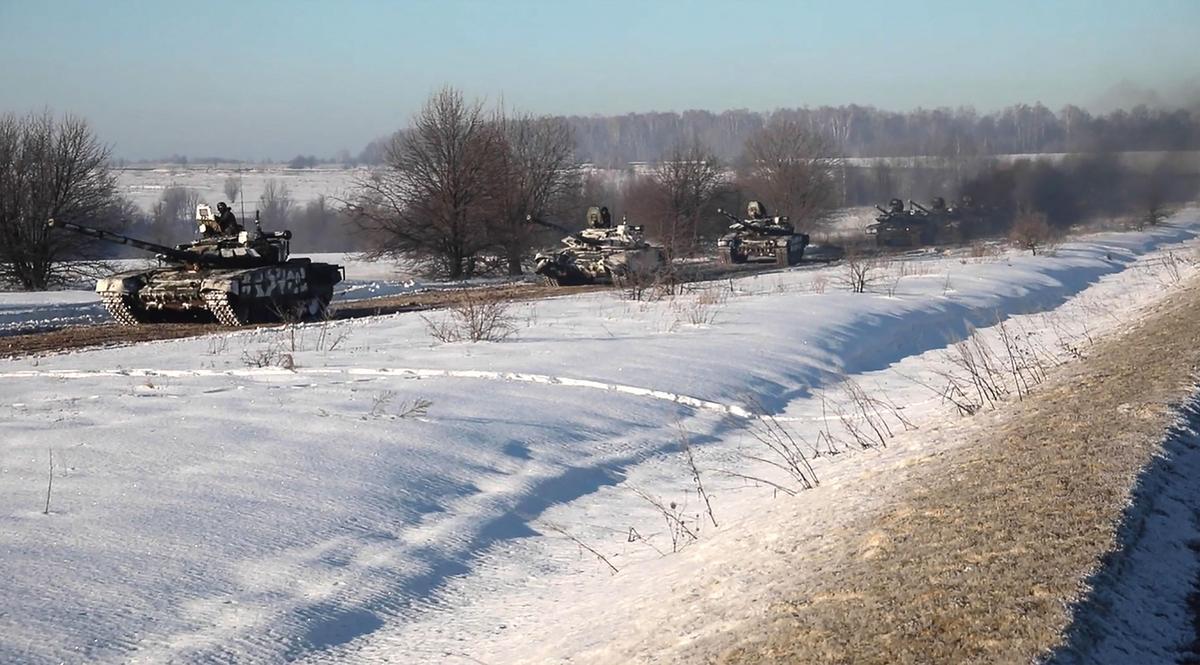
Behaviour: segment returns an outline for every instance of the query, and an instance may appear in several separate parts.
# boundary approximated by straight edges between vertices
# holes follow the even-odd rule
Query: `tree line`
[[[749,136],[779,121],[793,122],[834,139],[844,157],[944,156],[955,157],[1037,153],[1200,150],[1200,109],[1163,110],[1140,106],[1097,115],[1070,104],[1056,112],[1039,103],[1013,105],[992,113],[980,113],[970,107],[927,109],[899,112],[857,105],[781,109],[769,112],[734,110],[719,112],[700,110],[564,117],[576,137],[575,154],[579,161],[607,168],[622,168],[632,162],[654,162],[679,143],[695,138],[709,147],[716,156],[730,163],[741,159]],[[382,164],[389,136],[369,143],[355,159],[359,164]]]

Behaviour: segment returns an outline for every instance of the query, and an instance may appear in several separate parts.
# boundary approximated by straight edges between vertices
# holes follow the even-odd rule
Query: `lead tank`
[[[112,243],[127,245],[157,253],[159,266],[122,272],[97,280],[96,290],[115,322],[126,326],[213,317],[227,327],[274,321],[322,318],[333,295],[333,287],[345,277],[342,266],[289,257],[290,231],[263,232],[256,221],[255,230],[229,235],[218,235],[207,205],[197,207],[197,219],[204,237],[172,248],[99,229],[50,219],[49,227],[64,229]]]
[[[614,227],[607,207],[591,207],[587,213],[589,227],[563,238],[564,248],[556,252],[539,252],[535,258],[535,272],[557,285],[566,286],[599,283],[618,284],[627,280],[656,274],[667,264],[664,250],[645,241],[642,227],[627,224],[624,220]]]
[[[719,262],[727,264],[738,264],[753,260],[769,259],[781,266],[790,266],[799,263],[809,242],[809,236],[795,231],[787,217],[769,217],[765,206],[757,201],[749,201],[746,219],[740,220],[733,215],[721,209],[716,211],[733,221],[729,227],[730,232],[717,240]]]

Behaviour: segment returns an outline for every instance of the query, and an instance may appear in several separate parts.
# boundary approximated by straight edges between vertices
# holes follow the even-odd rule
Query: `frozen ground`
[[[513,306],[517,335],[502,343],[440,344],[431,340],[421,316],[409,315],[253,332],[0,362],[0,564],[9,583],[0,588],[0,662],[277,662],[285,660],[372,662],[623,662],[632,643],[684,645],[770,601],[773,588],[764,563],[740,556],[748,540],[769,542],[781,527],[807,533],[888,498],[857,493],[852,478],[894,469],[921,454],[922,436],[955,415],[936,395],[948,344],[1000,319],[1059,360],[1089,339],[1129,324],[1141,308],[1192,272],[1200,214],[1190,210],[1153,232],[1094,235],[1060,247],[1055,256],[918,256],[882,268],[873,293],[856,296],[839,285],[844,268],[788,271],[742,278],[656,302],[634,302],[603,292]],[[811,458],[820,487],[802,492],[796,479],[761,461],[772,456],[755,435],[774,422],[788,429]],[[860,449],[850,430],[853,385],[876,397],[892,432],[886,446]],[[710,516],[679,446],[687,439],[712,507]],[[806,518],[784,526],[771,521],[782,505]],[[54,474],[49,514],[44,514],[50,457]],[[256,365],[278,364],[283,353],[293,358],[293,370]]]

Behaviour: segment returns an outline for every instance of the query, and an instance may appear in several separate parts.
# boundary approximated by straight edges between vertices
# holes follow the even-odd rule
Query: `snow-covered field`
[[[228,177],[241,178],[242,194],[238,201],[245,201],[246,210],[251,212],[264,191],[267,181],[273,180],[287,187],[292,200],[302,205],[321,196],[334,197],[345,196],[353,187],[354,179],[365,172],[361,169],[293,169],[265,167],[251,167],[243,169],[224,167],[191,167],[128,168],[118,172],[118,189],[141,208],[148,211],[162,196],[163,190],[172,186],[181,186],[198,191],[201,200],[215,206],[218,201],[229,200],[223,188]],[[240,213],[239,204],[234,204],[234,211]]]
[[[744,556],[747,544],[820,531],[829,523],[888,499],[859,492],[853,479],[885,472],[919,457],[931,431],[957,415],[937,394],[952,368],[944,349],[976,328],[995,345],[998,319],[1048,363],[1067,359],[1091,340],[1135,322],[1139,311],[1196,269],[1200,211],[1188,210],[1153,232],[1092,235],[1061,246],[1052,257],[1009,252],[986,257],[928,254],[882,266],[871,294],[851,294],[841,284],[841,266],[748,276],[651,303],[598,293],[513,305],[514,336],[496,343],[437,343],[419,315],[399,315],[0,362],[0,619],[0,662],[561,662],[626,662],[634,642],[676,648],[731,623],[780,591],[777,569]],[[797,478],[773,465],[771,430],[785,429],[809,458],[820,487],[803,491]],[[856,391],[878,416],[858,419]],[[689,453],[709,499],[698,493]],[[888,445],[857,445],[879,435]],[[273,367],[284,353],[294,368]],[[798,518],[778,524],[781,509]],[[53,483],[45,513],[51,458]]]

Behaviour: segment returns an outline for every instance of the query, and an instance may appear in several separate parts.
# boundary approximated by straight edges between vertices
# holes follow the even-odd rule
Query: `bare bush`
[[[891,261],[877,254],[853,250],[847,252],[844,260],[841,281],[843,285],[854,293],[863,293],[876,284],[886,278],[884,272]]]
[[[516,333],[515,318],[510,315],[511,303],[504,299],[487,293],[480,289],[461,289],[445,315],[438,318],[422,317],[426,324],[427,332],[437,340],[445,343],[464,341],[477,342],[484,341],[497,342],[508,338]]]
[[[1044,251],[1052,242],[1055,236],[1053,231],[1046,220],[1045,215],[1035,213],[1022,215],[1014,224],[1010,233],[1010,238],[1018,247],[1029,250],[1036,256],[1040,250]]]
[[[953,405],[960,415],[969,416],[985,409],[991,409],[1014,393],[1020,400],[1029,395],[1033,388],[1046,380],[1050,369],[1062,362],[1038,340],[1034,334],[997,315],[994,331],[1001,348],[997,349],[978,331],[972,330],[967,338],[952,345],[943,355],[952,368],[937,372],[944,385],[936,390],[944,401]],[[1077,357],[1082,357],[1082,353],[1075,347],[1065,343],[1060,331],[1059,343],[1062,347]]]
[[[799,434],[793,434],[759,404],[752,400],[751,417],[748,423],[748,430],[758,446],[748,450],[743,449],[740,454],[746,459],[764,464],[786,474],[789,485],[762,477],[729,470],[725,471],[726,475],[770,486],[789,495],[794,495],[800,490],[811,489],[820,483],[804,449],[807,444]],[[807,446],[815,452],[816,448]]]
[[[686,296],[681,296],[672,303],[672,309],[676,312],[677,322],[690,324],[694,326],[705,325],[710,325],[714,323],[722,307],[728,299],[729,292],[726,286],[704,288]]]
[[[427,416],[429,408],[433,405],[432,401],[422,397],[417,397],[410,400],[403,400],[393,407],[393,403],[398,394],[394,391],[389,390],[376,395],[372,402],[372,406],[367,417],[374,419],[394,419],[423,418]]]
[[[271,342],[264,345],[250,349],[244,349],[242,353],[242,359],[245,365],[249,367],[262,368],[277,367],[292,371],[296,368],[293,354],[286,351],[284,346],[277,342]]]
[[[633,487],[633,492],[657,510],[665,521],[672,544],[672,553],[677,552],[692,542],[697,541],[700,529],[699,516],[692,516],[687,514],[683,505],[673,501],[666,501],[661,498],[639,489]]]

